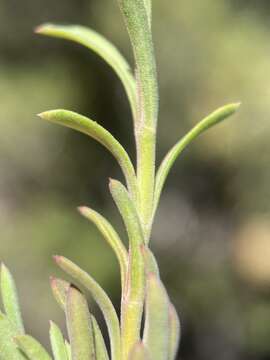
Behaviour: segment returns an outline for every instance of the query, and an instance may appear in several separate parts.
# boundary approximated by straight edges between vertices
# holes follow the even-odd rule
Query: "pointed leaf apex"
[[[58,265],[60,263],[63,257],[58,255],[54,255],[53,258],[53,259]]]
[[[79,213],[83,216],[87,217],[87,214],[90,209],[86,206],[80,206],[76,209],[78,209]]]
[[[42,24],[34,28],[34,32],[38,34],[42,34],[47,35],[45,34],[49,33],[50,29],[52,26],[52,24],[48,23],[44,23],[46,24]]]

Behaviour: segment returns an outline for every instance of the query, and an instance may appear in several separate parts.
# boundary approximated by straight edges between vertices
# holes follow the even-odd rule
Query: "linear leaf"
[[[111,348],[112,360],[117,360],[121,358],[121,353],[120,348],[121,344],[120,339],[120,332],[119,321],[115,310],[109,298],[103,289],[96,282],[91,276],[81,269],[75,264],[69,260],[61,256],[55,256],[54,258],[56,262],[64,271],[75,279],[87,289],[89,290],[92,296],[99,306],[103,314],[109,331]]]
[[[156,73],[156,67],[152,39],[147,12],[145,5],[145,0],[119,0],[119,4],[125,19],[125,21],[129,34],[134,53],[138,76],[138,86],[140,90],[140,109],[142,112],[140,115],[140,120],[144,122],[148,126],[155,127],[157,122],[158,100],[158,95]]]
[[[72,358],[74,360],[81,360],[85,359],[90,360],[96,360],[95,353],[95,349],[93,331],[91,319],[87,303],[85,298],[79,290],[72,286],[70,286],[67,296],[66,313],[66,319],[68,332],[70,341]]]
[[[28,335],[19,335],[15,337],[14,336],[14,340],[22,352],[26,355],[29,360],[52,360],[52,359],[47,352],[42,346],[39,342],[32,337]]]
[[[68,357],[67,350],[65,345],[65,341],[61,331],[57,325],[53,322],[51,320],[50,325],[50,339],[54,360],[69,360]]]
[[[156,177],[155,191],[154,204],[154,214],[156,210],[163,187],[168,174],[175,161],[185,148],[202,133],[225,119],[235,113],[239,107],[241,103],[233,103],[220,108],[215,111],[200,122],[191,130],[178,142],[172,148],[167,154],[163,160],[158,170]]]
[[[72,360],[71,353],[71,347],[68,341],[66,340],[65,339],[65,344],[68,357],[68,360]]]
[[[66,303],[66,298],[68,290],[70,286],[70,283],[58,278],[51,277],[50,282],[51,282],[51,286],[54,297],[61,308],[65,311]]]
[[[71,111],[63,110],[53,110],[45,112],[38,114],[41,118],[49,121],[55,123],[74,129],[90,136],[100,143],[110,151],[116,159],[122,169],[125,176],[128,187],[134,199],[136,199],[137,195],[137,188],[135,171],[130,159],[124,148],[122,146],[112,135],[112,134],[96,122],[86,117]]]
[[[144,243],[143,233],[138,215],[134,205],[130,198],[126,189],[119,181],[111,180],[110,183],[110,191],[122,217],[128,233],[130,247],[129,252],[130,257],[129,262],[128,284],[126,292],[123,297],[122,315],[122,327],[123,347],[124,359],[129,352],[134,343],[140,339],[140,328],[143,309],[144,289],[145,285],[144,262],[143,256],[141,251],[141,247]]]
[[[18,298],[17,291],[15,282],[10,272],[6,266],[3,263],[1,266],[1,289],[2,299],[4,307],[5,312],[8,318],[14,325],[17,330],[17,334],[24,334],[24,329]]]
[[[144,0],[145,4],[146,12],[147,12],[148,20],[150,28],[151,28],[152,14],[152,0]]]
[[[145,345],[149,350],[150,355],[151,359],[159,360],[163,360],[168,358],[169,350],[169,301],[167,293],[163,285],[156,275],[155,276],[153,273],[148,275],[147,280],[146,300],[145,307],[145,325],[143,337],[143,341]]]
[[[26,360],[26,357],[20,352],[15,343],[13,339],[17,334],[17,331],[13,323],[11,323],[9,319],[4,314],[0,313],[0,360]]]
[[[141,248],[144,258],[145,266],[145,270],[146,274],[153,273],[159,278],[159,276],[160,278],[158,265],[154,255],[147,245],[146,245]]]
[[[115,229],[112,226],[104,217],[97,212],[87,207],[80,207],[79,210],[82,215],[94,223],[109,244],[112,248],[115,253],[118,260],[120,266],[121,278],[122,289],[124,288],[125,280],[127,272],[128,256],[127,251]]]
[[[91,29],[81,26],[62,26],[50,24],[46,24],[39,26],[36,30],[37,33],[54,37],[67,39],[78,43],[92,50],[96,53],[111,66],[119,77],[123,84],[127,94],[132,110],[133,116],[135,117],[137,105],[136,85],[135,80],[128,63],[122,55],[114,45],[101,35]]]
[[[140,340],[135,346],[134,346],[129,355],[129,360],[150,360],[148,351],[144,345]]]
[[[174,306],[170,303],[169,308],[169,355],[168,359],[170,360],[174,360],[176,357],[177,351],[179,346],[180,336],[180,329],[181,331],[179,318]]]
[[[93,326],[94,338],[96,353],[96,360],[109,360],[109,358],[107,350],[105,344],[104,339],[98,324],[94,316],[91,316],[92,324]]]

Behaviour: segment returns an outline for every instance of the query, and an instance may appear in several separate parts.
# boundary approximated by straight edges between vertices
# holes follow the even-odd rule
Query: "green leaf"
[[[68,360],[72,360],[71,351],[71,347],[68,341],[66,340],[65,339],[65,343],[68,359]]]
[[[169,308],[169,355],[168,359],[170,360],[174,360],[176,357],[180,339],[180,321],[174,306],[170,303]]]
[[[38,341],[37,341],[32,337],[28,335],[19,335],[15,337],[14,336],[14,340],[22,352],[26,355],[29,360],[52,360],[52,359],[47,352]]]
[[[57,325],[53,322],[51,320],[50,325],[50,339],[54,360],[69,360],[68,357],[67,350],[65,345],[65,341],[61,331]]]
[[[169,172],[175,161],[185,148],[203,132],[217,124],[222,121],[236,112],[240,105],[240,103],[233,103],[220,108],[215,111],[200,122],[178,142],[174,146],[168,153],[162,162],[158,170],[156,178],[155,188],[154,205],[154,209],[153,216],[154,216],[159,200],[165,181]]]
[[[96,360],[92,323],[87,303],[85,298],[79,290],[72,286],[70,286],[67,296],[66,313],[66,319],[67,325],[71,348],[72,360],[78,360],[89,359]]]
[[[140,340],[133,348],[130,353],[128,359],[131,360],[150,360],[149,354],[146,348],[142,342]]]
[[[149,25],[149,20],[145,4],[145,0],[119,0],[119,4],[125,19],[125,21],[129,34],[134,53],[138,76],[138,84],[141,102],[139,112],[139,121],[143,121],[146,126],[156,127],[158,107],[158,96],[156,72],[156,67],[153,46],[152,37]],[[149,10],[149,2],[147,7]]]
[[[93,326],[94,338],[96,353],[96,360],[109,360],[109,358],[105,344],[104,339],[98,324],[94,316],[91,316],[92,324]]]
[[[24,334],[24,328],[20,310],[15,282],[10,272],[6,266],[3,263],[1,266],[1,291],[4,308],[6,314],[11,323],[15,326],[18,334]]]
[[[111,348],[112,360],[117,360],[121,358],[121,349],[120,332],[119,321],[115,310],[109,298],[102,288],[101,288],[91,276],[81,269],[71,261],[61,256],[55,256],[54,258],[57,264],[68,274],[75,279],[87,289],[89,290],[92,296],[99,306],[103,314],[109,331]]]
[[[101,35],[91,29],[80,26],[62,26],[50,24],[45,24],[40,26],[36,30],[37,33],[54,37],[67,39],[78,43],[92,50],[107,62],[114,70],[122,82],[126,91],[132,110],[134,118],[135,118],[137,106],[136,83],[131,71],[130,67],[124,58],[114,45]]]
[[[151,359],[160,360],[168,359],[169,349],[169,301],[167,293],[163,285],[159,279],[156,275],[152,273],[147,276],[147,284],[145,310],[145,324],[143,337],[143,341],[145,345],[149,350],[150,355]]]
[[[61,279],[51,277],[50,282],[51,282],[51,286],[54,297],[61,308],[65,311],[66,303],[66,298],[68,290],[71,284]]]
[[[17,347],[13,339],[17,334],[17,330],[14,325],[4,314],[0,313],[0,360],[26,360],[26,358],[20,351]]]
[[[122,146],[112,135],[112,134],[105,129],[96,122],[84,116],[78,114],[74,112],[65,110],[52,110],[38,114],[41,118],[79,131],[90,136],[100,143],[110,151],[116,159],[122,169],[126,179],[128,187],[134,199],[138,198],[137,197],[137,190],[136,177],[134,169],[130,159],[128,155]]]
[[[159,276],[160,278],[158,265],[154,255],[147,245],[146,245],[141,248],[144,258],[145,266],[145,270],[146,274],[153,273],[159,278]]]
[[[94,223],[109,244],[112,248],[115,253],[119,263],[120,267],[122,289],[126,281],[128,259],[128,255],[126,249],[121,240],[119,236],[110,223],[101,215],[97,212],[87,207],[80,207],[79,210],[82,215]]]
[[[152,14],[152,0],[144,0],[146,10],[148,18],[148,20],[150,28],[151,28]]]
[[[110,183],[110,190],[113,198],[119,210],[127,230],[130,245],[129,254],[130,258],[129,262],[128,285],[126,292],[123,296],[122,317],[123,356],[125,358],[136,341],[138,341],[140,337],[140,328],[143,309],[144,289],[145,285],[144,262],[141,246],[143,246],[144,242],[143,234],[138,215],[126,189],[119,181],[111,180]]]

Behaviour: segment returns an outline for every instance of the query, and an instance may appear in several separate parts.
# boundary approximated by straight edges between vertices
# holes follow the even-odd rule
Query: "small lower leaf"
[[[146,348],[142,342],[140,340],[133,348],[130,353],[128,359],[129,360],[148,360],[150,359],[149,354]]]
[[[68,360],[72,360],[71,352],[71,348],[70,343],[66,340],[65,339],[65,343],[68,359]]]
[[[55,323],[51,321],[50,326],[50,339],[54,360],[68,360],[68,356],[65,344],[64,338],[59,328]]]
[[[87,303],[85,298],[79,290],[72,286],[70,286],[67,296],[66,313],[66,318],[68,331],[71,347],[72,360],[96,360],[92,323]]]
[[[51,282],[51,286],[54,297],[61,308],[65,311],[66,302],[66,298],[68,290],[70,286],[70,284],[62,279],[51,277],[50,282]]]
[[[52,359],[47,352],[42,346],[39,342],[32,337],[28,335],[20,335],[15,337],[14,336],[14,340],[21,351],[26,355],[29,360],[52,360]]]
[[[80,213],[89,220],[93,222],[102,234],[106,240],[113,250],[118,260],[120,266],[121,278],[122,290],[126,281],[128,261],[128,256],[127,251],[121,240],[119,236],[111,224],[101,215],[97,212],[90,208],[84,206],[79,208]]]
[[[109,331],[111,350],[111,354],[112,360],[117,360],[121,358],[121,344],[119,320],[113,305],[110,300],[108,296],[102,288],[96,282],[91,276],[81,269],[75,264],[69,260],[61,256],[55,256],[54,258],[56,262],[65,272],[71,276],[76,280],[88,290],[90,291],[92,296],[99,306],[103,314]]]
[[[14,325],[17,330],[17,334],[24,334],[24,328],[20,310],[15,282],[10,272],[6,266],[2,263],[1,270],[1,291],[4,308],[6,314],[9,319]]]
[[[17,334],[15,326],[9,320],[4,314],[0,313],[0,360],[26,360],[26,358],[17,347],[13,339]]]
[[[91,316],[93,328],[94,335],[94,339],[96,352],[96,360],[109,360],[109,358],[107,350],[105,344],[104,339],[98,324],[94,316]]]
[[[180,329],[181,331],[179,318],[174,306],[171,303],[169,306],[169,355],[168,359],[170,360],[174,360],[176,356],[179,345],[180,337]]]
[[[129,241],[129,267],[126,292],[122,299],[122,320],[121,324],[122,330],[122,337],[123,357],[126,358],[131,348],[140,338],[140,332],[144,298],[145,284],[144,260],[141,248],[144,243],[144,237],[139,217],[136,209],[130,197],[126,188],[118,181],[110,179],[110,190],[113,198],[117,206],[127,230]]]
[[[168,359],[169,349],[169,301],[167,293],[163,285],[159,279],[156,275],[152,273],[147,276],[146,296],[145,313],[145,325],[143,337],[143,342],[149,351],[151,359],[160,360]]]

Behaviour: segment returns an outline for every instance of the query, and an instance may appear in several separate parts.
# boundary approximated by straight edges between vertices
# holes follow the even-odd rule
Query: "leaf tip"
[[[42,24],[34,28],[34,33],[39,34],[47,35],[45,34],[49,33],[50,29],[51,29],[52,25],[48,23],[44,23],[46,24]]]
[[[86,217],[88,212],[89,208],[85,206],[80,206],[76,209],[78,209],[79,213],[85,217]]]
[[[56,264],[60,264],[63,257],[59,255],[55,255],[54,254],[53,259],[56,263]]]

